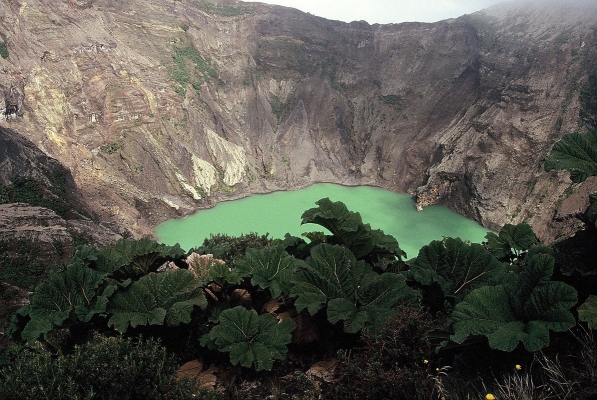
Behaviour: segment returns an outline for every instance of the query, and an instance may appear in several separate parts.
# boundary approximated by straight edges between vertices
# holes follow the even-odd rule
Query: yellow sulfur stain
[[[32,106],[35,119],[39,121],[44,130],[46,137],[55,144],[62,151],[66,151],[65,146],[67,142],[64,138],[66,134],[65,118],[68,114],[68,107],[65,93],[54,83],[45,69],[39,67],[32,70],[30,79],[28,83],[25,87],[25,96],[28,104]]]

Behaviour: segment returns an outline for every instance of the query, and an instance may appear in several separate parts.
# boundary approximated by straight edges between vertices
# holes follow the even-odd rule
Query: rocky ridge
[[[36,260],[47,265],[60,265],[71,253],[77,243],[87,243],[97,246],[112,244],[121,237],[130,235],[126,230],[100,221],[97,216],[87,204],[77,187],[69,171],[56,160],[41,152],[32,142],[11,130],[0,128],[0,255],[3,260],[18,256],[23,242],[37,253]]]
[[[527,220],[547,242],[572,233],[581,226],[573,215],[557,211],[569,194],[594,192],[594,181],[572,186],[565,173],[543,172],[541,159],[561,136],[575,130],[586,130],[595,118],[581,97],[595,71],[597,56],[597,6],[560,3],[514,2],[455,19],[430,24],[418,23],[375,25],[330,21],[291,9],[257,3],[196,1],[30,0],[8,0],[0,4],[0,35],[6,46],[7,57],[0,58],[3,125],[19,132],[69,169],[85,201],[102,220],[118,224],[138,234],[150,234],[157,223],[226,200],[261,192],[302,187],[322,180],[350,185],[367,184],[415,194],[419,206],[442,203],[492,228]]]

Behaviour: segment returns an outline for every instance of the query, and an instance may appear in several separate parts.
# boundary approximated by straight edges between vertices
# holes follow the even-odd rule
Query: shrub
[[[191,251],[200,254],[213,254],[213,258],[221,259],[229,263],[235,259],[244,257],[248,248],[257,249],[261,249],[271,245],[272,240],[268,238],[268,234],[260,236],[254,232],[236,237],[229,236],[225,234],[221,234],[211,235],[210,238],[204,240],[203,245]]]
[[[63,399],[123,399],[127,398],[146,399],[163,399],[167,398],[190,399],[196,391],[191,381],[176,381],[175,374],[177,363],[156,340],[137,340],[108,337],[98,337],[87,344],[75,347],[73,353],[55,357],[47,351],[35,352],[31,350],[23,350],[15,356],[10,365],[6,365],[1,369],[0,388],[0,399],[35,399],[40,398]]]
[[[407,399],[430,398],[434,386],[432,380],[428,379],[431,370],[435,370],[435,365],[428,359],[432,351],[430,342],[426,339],[426,334],[436,324],[427,313],[416,309],[404,307],[399,309],[397,315],[389,320],[382,330],[364,330],[361,336],[364,346],[340,353],[339,380],[324,388],[324,398],[347,399]]]

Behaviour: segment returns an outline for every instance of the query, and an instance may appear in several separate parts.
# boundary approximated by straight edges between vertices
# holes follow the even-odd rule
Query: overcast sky
[[[394,23],[415,21],[420,22],[434,22],[459,16],[481,10],[504,1],[505,0],[260,0],[260,2],[280,5],[295,8],[324,18],[348,22],[364,20],[371,24],[378,23]]]

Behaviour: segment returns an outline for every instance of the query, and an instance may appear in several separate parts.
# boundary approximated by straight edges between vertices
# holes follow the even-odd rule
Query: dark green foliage
[[[278,96],[274,95],[273,94],[269,102],[271,107],[272,113],[275,115],[278,122],[283,122],[288,116],[290,114],[292,102],[292,98],[290,96],[286,101],[282,102]]]
[[[9,53],[7,44],[4,40],[1,44],[0,42],[0,56],[5,59],[6,59],[9,57]]]
[[[31,243],[26,241],[17,241],[12,243],[0,242],[0,282],[4,282],[28,290],[33,290],[46,276],[49,267],[36,260],[39,254],[39,249],[35,248],[31,248]]]
[[[573,182],[579,183],[585,180],[590,176],[597,175],[597,130],[584,134],[576,132],[566,135],[558,142],[554,146],[551,153],[544,159],[545,163],[545,170],[549,171],[553,169],[564,169],[570,172],[570,176]]]
[[[554,264],[554,258],[547,254],[536,254],[525,259],[525,265],[515,284],[508,284],[493,286],[484,286],[473,291],[461,302],[457,304],[451,318],[453,323],[454,335],[450,338],[458,343],[462,343],[471,335],[487,336],[491,348],[504,351],[513,351],[520,341],[528,351],[537,351],[549,344],[549,331],[562,332],[574,326],[576,322],[570,310],[577,302],[576,290],[563,282],[551,281]]]
[[[191,272],[183,270],[163,273],[157,277],[153,274],[146,278],[147,273],[155,270],[165,262],[175,260],[183,253],[179,246],[166,246],[147,239],[132,241],[122,239],[114,246],[110,246],[97,250],[87,247],[81,247],[74,254],[65,271],[52,275],[47,282],[40,285],[34,290],[29,305],[19,312],[18,322],[13,326],[14,334],[31,343],[55,329],[93,323],[94,316],[114,314],[110,323],[122,332],[126,330],[127,325],[160,324],[164,322],[174,325],[189,321],[189,315],[193,306],[203,304],[205,300],[201,291],[198,287],[199,282]],[[110,298],[111,312],[106,309]],[[125,290],[130,285],[132,286],[130,294]]]
[[[577,309],[580,320],[585,322],[588,324],[589,328],[597,330],[597,296],[592,295]]]
[[[502,261],[511,263],[519,258],[533,246],[540,244],[530,225],[523,223],[516,225],[507,224],[502,227],[498,235],[490,231],[485,237],[487,240],[487,247],[489,251]]]
[[[416,309],[404,307],[399,309],[397,315],[388,320],[382,329],[374,330],[364,330],[361,335],[363,345],[348,352],[344,351],[340,352],[337,382],[324,386],[324,399],[372,399],[428,399],[432,396],[433,384],[429,377],[435,371],[435,366],[431,361],[425,362],[433,352],[432,347],[426,337],[426,333],[438,323],[431,319],[429,314]]]
[[[372,230],[369,224],[364,224],[359,213],[352,212],[341,202],[332,202],[328,197],[315,202],[319,207],[309,209],[302,214],[302,224],[311,223],[317,224],[327,229],[332,235],[326,237],[326,242],[332,244],[339,244],[344,246],[352,252],[357,259],[366,261],[382,269],[395,260],[406,257],[406,253],[401,250],[396,239],[380,230]]]
[[[403,99],[400,96],[392,94],[391,95],[379,96],[379,98],[383,103],[392,107],[398,111],[401,111],[404,107]]]
[[[5,204],[10,203],[10,193],[8,188],[0,185],[0,204]]]
[[[89,322],[94,315],[105,312],[109,294],[113,292],[113,287],[103,287],[105,274],[79,265],[71,265],[64,272],[50,276],[48,283],[43,283],[37,287],[31,296],[29,305],[26,309],[30,319],[21,334],[22,339],[32,343],[56,328],[77,322]]]
[[[147,238],[143,238],[137,241],[133,241],[126,239],[121,239],[113,246],[107,246],[98,250],[84,246],[77,249],[70,262],[72,264],[80,264],[99,271],[107,273],[111,277],[117,279],[122,282],[129,278],[136,279],[149,273],[154,272],[162,265],[166,262],[177,260],[183,256],[184,252],[178,244],[171,246],[160,244]]]
[[[400,398],[425,399],[438,397],[471,398],[478,395],[456,375],[447,376],[449,365],[472,365],[471,353],[484,360],[499,353],[511,358],[544,348],[550,343],[550,331],[563,332],[577,323],[570,311],[577,301],[576,290],[564,283],[551,280],[555,262],[550,247],[539,245],[529,225],[505,226],[498,234],[488,235],[487,248],[450,238],[428,244],[410,264],[410,272],[392,273],[407,265],[399,260],[405,256],[395,239],[362,223],[360,214],[349,212],[343,204],[323,199],[303,214],[303,223],[316,223],[331,231],[306,234],[310,241],[288,235],[282,241],[252,234],[236,238],[223,235],[213,236],[197,249],[186,254],[179,246],[165,246],[149,240],[125,241],[99,250],[80,246],[65,269],[35,289],[29,306],[18,311],[10,331],[31,342],[43,337],[41,344],[52,347],[59,354],[69,348],[70,355],[16,357],[0,354],[0,383],[11,387],[7,398],[20,391],[25,396],[59,398],[188,398],[192,387],[173,383],[171,375],[150,369],[166,365],[157,349],[138,352],[132,344],[121,351],[108,338],[104,347],[72,348],[98,329],[108,335],[135,331],[161,338],[170,350],[218,369],[217,384],[222,388],[231,374],[253,379],[262,390],[225,389],[227,398],[265,398],[274,392],[262,379],[266,377],[279,399],[298,394],[300,398],[357,399]],[[306,374],[287,372],[307,369],[323,356],[327,359],[340,349],[335,375],[339,381],[316,383]],[[435,291],[442,306],[448,300],[456,304],[448,325],[443,311],[416,307],[419,293],[406,285],[405,276],[425,295]],[[594,298],[578,308],[580,318],[594,325]],[[454,341],[434,356],[431,342],[449,338]],[[149,368],[141,358],[146,355],[156,363]],[[141,384],[144,390],[122,392]],[[285,358],[291,346],[293,357]]]
[[[453,303],[457,303],[469,293],[476,288],[488,285],[493,285],[503,281],[505,272],[502,264],[487,250],[482,245],[467,243],[458,238],[445,238],[444,240],[432,242],[420,249],[418,256],[411,263],[411,270],[406,273],[407,278],[418,286],[425,287],[424,294],[424,304],[435,310],[443,308],[444,300],[449,300]],[[438,291],[442,293],[433,293]]]
[[[267,234],[259,236],[255,232],[234,237],[222,234],[211,235],[209,239],[205,239],[202,246],[192,250],[199,254],[213,254],[213,258],[221,259],[228,263],[238,258],[243,258],[248,248],[256,249],[260,249],[271,245],[273,239],[269,239]]]
[[[80,399],[97,400],[118,399],[193,399],[198,393],[191,382],[177,381],[175,375],[177,365],[175,361],[157,341],[135,341],[130,339],[100,337],[82,346],[77,346],[72,354],[54,356],[47,351],[35,352],[24,350],[14,356],[10,364],[0,367],[0,399],[62,399],[67,400]]]
[[[124,146],[124,137],[121,137],[116,141],[100,147],[100,151],[107,154],[114,154],[120,151]]]
[[[306,308],[312,316],[324,307],[327,307],[328,320],[333,323],[344,320],[344,330],[349,333],[357,332],[367,325],[378,325],[394,314],[397,305],[415,301],[417,297],[416,293],[405,285],[404,277],[391,273],[377,274],[369,265],[362,261],[357,261],[353,254],[345,248],[324,243],[312,248],[311,255],[305,265],[298,270],[294,278],[294,287],[290,295],[297,296],[295,306],[299,312]]]
[[[69,202],[64,181],[60,182],[61,176],[56,173],[57,182],[52,182],[51,186],[47,186],[35,179],[24,177],[16,177],[11,184],[4,186],[0,186],[0,203],[13,203],[20,202],[51,209],[63,218],[68,218],[72,209],[85,215],[85,213],[78,209]]]
[[[259,250],[253,249],[248,249],[244,258],[235,262],[235,270],[241,277],[251,277],[251,284],[266,289],[270,290],[272,298],[277,298],[283,294],[288,295],[292,286],[291,279],[298,265],[298,260],[291,256],[284,250],[282,246],[275,246]]]
[[[68,171],[62,167],[49,167],[51,168],[42,167],[40,171],[44,177],[17,176],[13,177],[10,183],[6,185],[0,185],[0,204],[21,202],[50,209],[63,218],[68,219],[73,218],[80,218],[81,215],[88,217],[92,217],[83,207],[71,190],[75,190],[74,182]]]
[[[264,370],[271,370],[275,359],[283,360],[286,356],[287,346],[291,341],[291,333],[296,326],[289,318],[279,322],[274,316],[267,314],[259,315],[253,310],[248,310],[239,306],[222,312],[219,317],[220,324],[212,329],[205,341],[209,340],[222,352],[230,352],[230,360],[233,365],[239,364],[245,367],[254,366],[257,371]]]
[[[214,281],[218,286],[223,287],[227,285],[238,285],[242,283],[242,278],[237,272],[233,270],[225,264],[214,264],[211,268],[207,276],[203,279],[203,283],[207,284]]]
[[[107,324],[122,333],[126,332],[129,325],[133,328],[140,325],[160,325],[177,326],[191,321],[191,315],[195,306],[205,307],[207,303],[200,286],[200,282],[191,271],[180,269],[157,274],[151,273],[143,277],[126,288],[115,293],[110,299],[106,312],[112,315]]]

